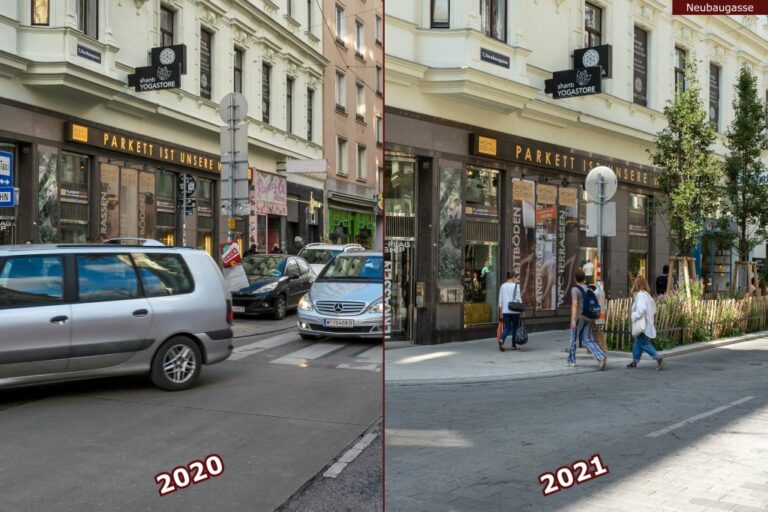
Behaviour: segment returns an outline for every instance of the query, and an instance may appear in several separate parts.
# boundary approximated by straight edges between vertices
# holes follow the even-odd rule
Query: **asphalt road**
[[[645,359],[639,369],[629,370],[616,362],[605,372],[484,384],[389,386],[386,391],[386,512],[459,511],[626,511],[651,510],[689,511],[726,510],[756,512],[768,509],[768,338],[670,359],[665,370],[657,373],[654,362]],[[599,453],[609,473],[544,497],[538,476]]]
[[[117,378],[4,391],[0,403],[0,468],[1,510],[16,511],[248,511],[273,511],[343,452],[345,448],[381,418],[382,383],[380,365],[370,360],[377,344],[355,340],[311,343],[301,340],[294,331],[236,339],[236,357],[204,369],[196,388],[174,394],[157,389],[145,378]],[[154,475],[212,454],[219,455],[225,467],[222,474],[161,497]],[[363,487],[381,486],[381,474],[358,484]],[[238,319],[238,323],[271,321]]]

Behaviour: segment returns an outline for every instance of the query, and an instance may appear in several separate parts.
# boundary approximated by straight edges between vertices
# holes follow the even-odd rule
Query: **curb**
[[[506,382],[531,379],[549,378],[595,372],[601,371],[595,366],[583,368],[578,367],[570,370],[559,370],[529,374],[471,378],[415,379],[385,381],[385,386],[445,385],[456,384],[477,384],[499,382]],[[768,332],[763,331],[758,333],[752,333],[737,337],[727,338],[715,341],[697,343],[668,351],[658,352],[664,357],[674,357],[735,344],[768,337]],[[631,358],[631,353],[624,352],[608,351],[607,356],[627,359]],[[610,365],[605,370],[611,370]]]

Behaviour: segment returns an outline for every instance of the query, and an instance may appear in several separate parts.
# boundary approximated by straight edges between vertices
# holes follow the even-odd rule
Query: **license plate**
[[[238,313],[244,313],[245,311],[245,307],[243,306],[233,306],[232,308],[233,312]]]
[[[324,326],[327,327],[354,328],[354,321],[350,319],[324,319]]]

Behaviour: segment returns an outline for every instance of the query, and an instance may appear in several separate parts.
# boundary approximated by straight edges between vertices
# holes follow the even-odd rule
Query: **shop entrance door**
[[[392,310],[390,339],[394,341],[410,341],[413,330],[414,307],[413,258],[412,242],[391,241],[388,248],[392,269],[391,306]]]

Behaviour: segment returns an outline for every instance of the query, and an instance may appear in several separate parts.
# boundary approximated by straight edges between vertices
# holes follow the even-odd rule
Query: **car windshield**
[[[381,256],[345,256],[337,258],[323,270],[319,278],[322,280],[359,280],[382,281],[383,277],[382,266],[383,262]]]
[[[277,256],[263,255],[251,255],[245,257],[242,262],[246,275],[251,276],[267,276],[280,277],[283,273],[285,266],[286,259]]]
[[[321,249],[306,249],[299,254],[310,264],[320,264],[325,265],[337,255],[342,252],[341,250]]]

